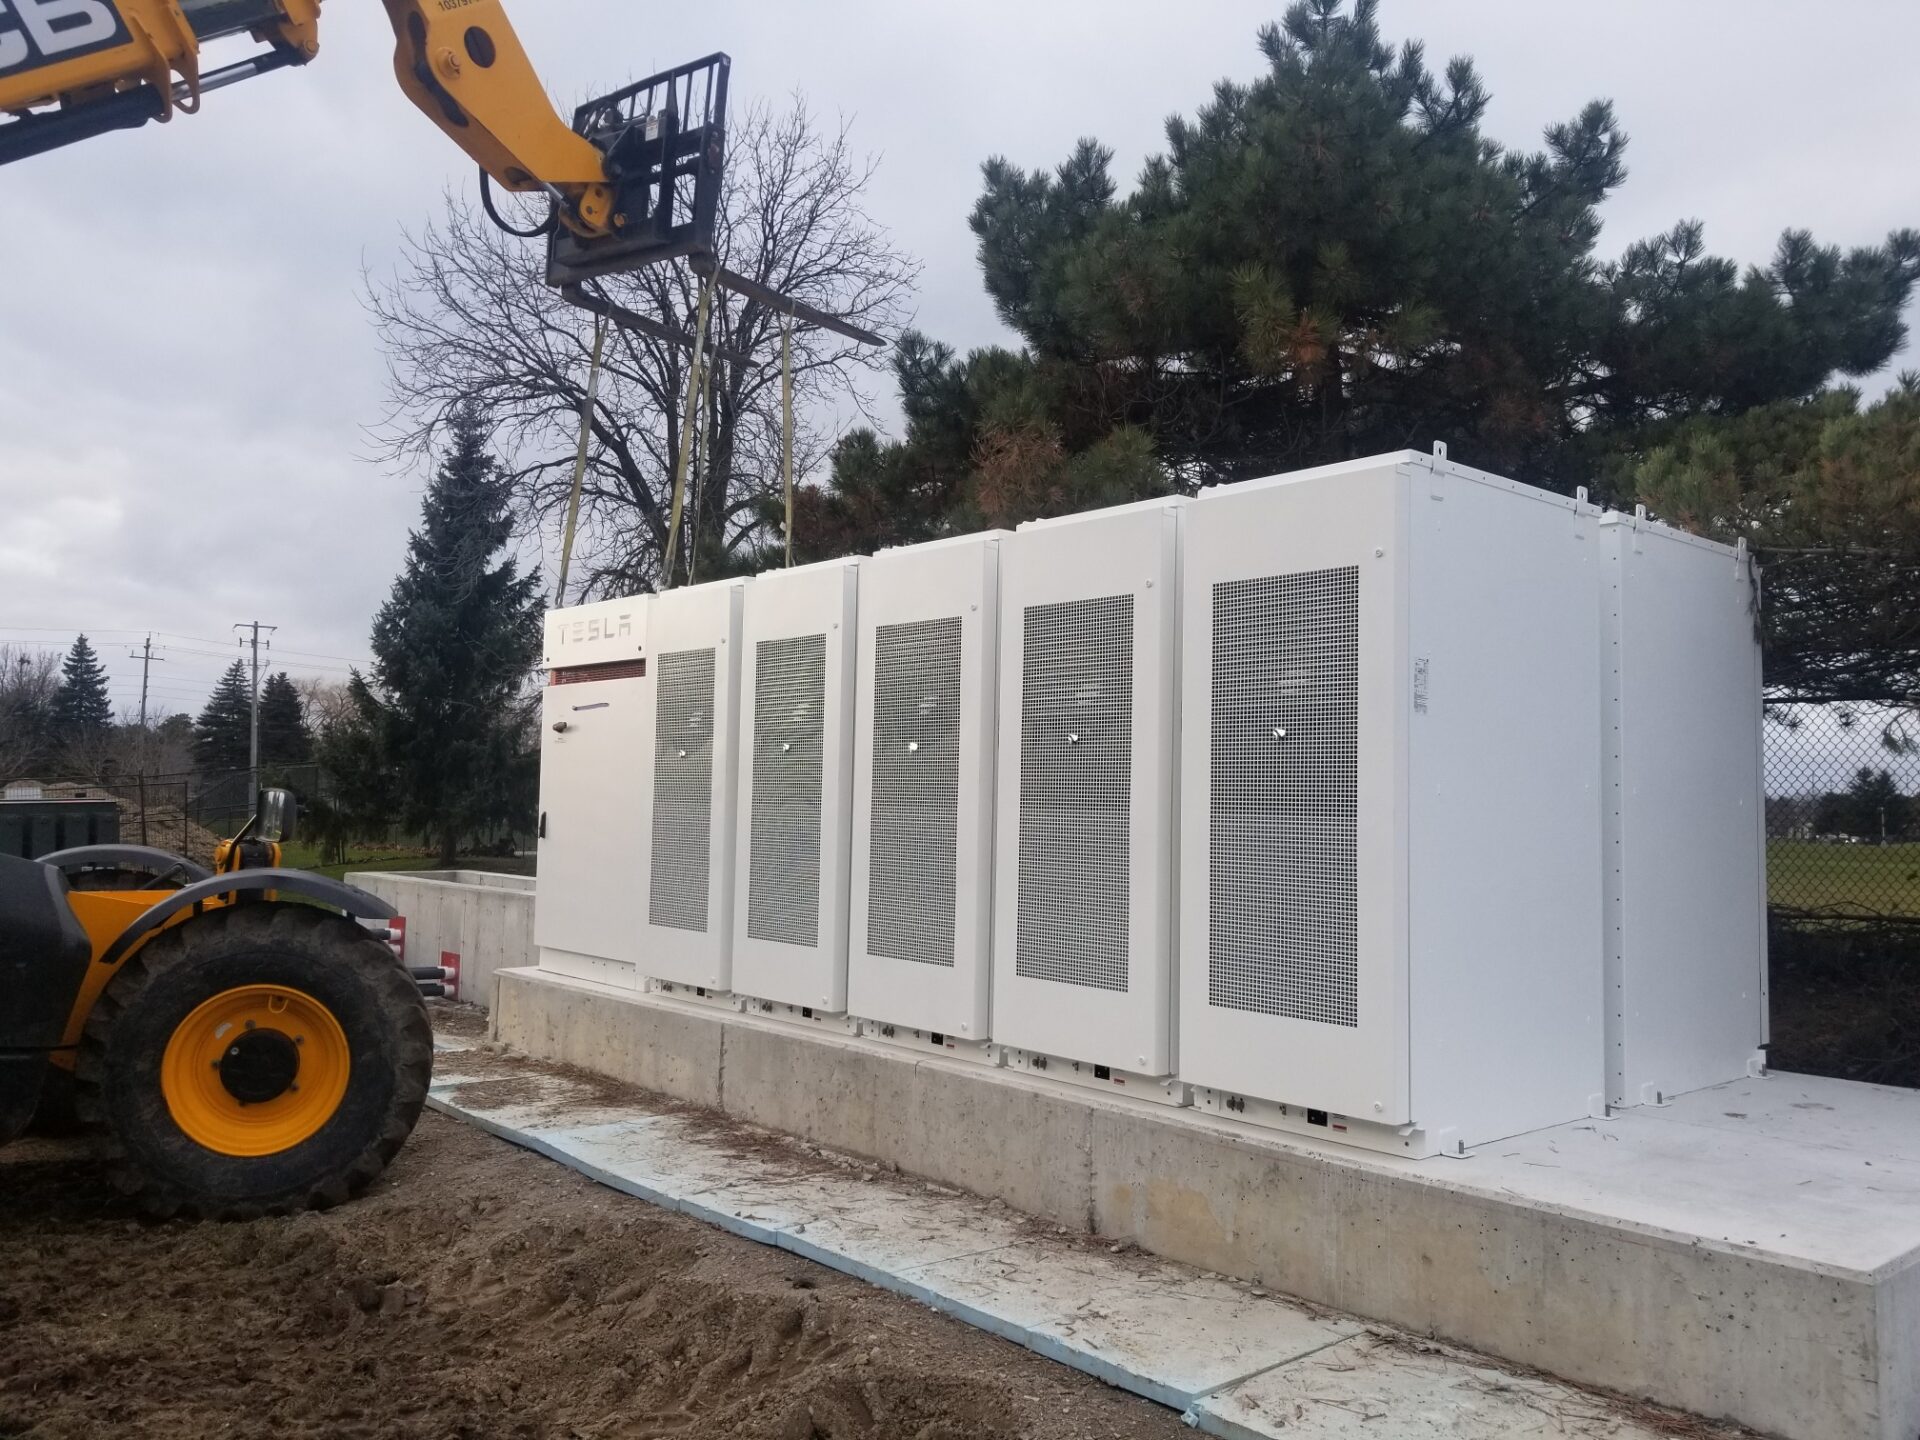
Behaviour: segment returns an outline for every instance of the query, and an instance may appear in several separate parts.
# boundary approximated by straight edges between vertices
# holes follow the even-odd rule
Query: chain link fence
[[[1766,712],[1765,747],[1769,901],[1776,918],[1804,926],[1920,924],[1920,714],[1908,709],[1830,703],[1771,705]]]
[[[177,853],[203,864],[211,862],[217,841],[236,833],[254,810],[253,776],[249,769],[217,771],[77,777],[59,776],[18,783],[9,792],[46,802],[109,800],[118,811],[117,839],[119,843],[145,845]],[[305,807],[325,801],[324,774],[316,764],[263,766],[261,783],[292,788]],[[62,845],[90,843],[87,834],[60,835],[60,827],[40,826],[32,838],[44,841],[32,854]]]
[[[1920,713],[1914,707],[1829,702],[1770,704],[1764,726],[1772,1034],[1771,1062],[1780,1068],[1891,1084],[1920,1085]]]

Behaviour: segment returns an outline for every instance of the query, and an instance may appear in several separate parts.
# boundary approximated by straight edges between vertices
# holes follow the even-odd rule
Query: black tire
[[[75,1083],[72,1071],[51,1063],[47,1067],[41,1092],[30,1128],[32,1132],[43,1136],[61,1138],[78,1134],[82,1128],[78,1119],[74,1095]]]
[[[388,947],[350,920],[333,912],[296,904],[252,903],[212,910],[163,932],[134,955],[96,1003],[85,1027],[76,1064],[76,1106],[81,1120],[97,1133],[114,1183],[153,1215],[235,1219],[330,1207],[358,1194],[381,1173],[411,1133],[424,1104],[432,1067],[431,1029],[423,999]],[[287,1150],[256,1157],[223,1154],[194,1142],[174,1121],[161,1086],[161,1061],[175,1029],[205,1000],[237,986],[271,984],[300,991],[327,1007],[344,1031],[351,1059],[344,1097],[320,1130]]]

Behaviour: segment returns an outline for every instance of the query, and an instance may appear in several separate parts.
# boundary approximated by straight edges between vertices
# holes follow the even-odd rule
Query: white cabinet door
[[[1173,725],[1180,500],[1166,500],[1023,526],[1001,549],[1002,612],[992,1035],[1005,1045],[1146,1075],[1171,1072],[1171,934]]]
[[[1186,509],[1184,546],[1179,1027],[1181,1076],[1200,1086],[1393,1124],[1409,1121],[1405,852],[1405,479],[1388,461],[1373,469],[1209,492]]]
[[[637,677],[551,685],[544,691],[535,939],[537,947],[631,964],[639,958],[643,914],[639,908],[645,817],[643,802],[645,767],[639,749],[647,680]]]

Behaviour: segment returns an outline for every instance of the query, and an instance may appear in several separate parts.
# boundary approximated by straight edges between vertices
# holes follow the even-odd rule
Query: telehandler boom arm
[[[303,64],[317,54],[320,0],[0,0],[0,113],[14,117],[0,124],[0,165],[104,133],[197,110],[203,93],[283,66]],[[383,0],[396,36],[395,75],[407,97],[503,188],[547,193],[566,229],[583,238],[606,236],[614,227],[614,199],[604,154],[556,114],[499,0]],[[248,34],[263,48],[249,58],[210,72],[200,69],[200,48],[208,41]]]

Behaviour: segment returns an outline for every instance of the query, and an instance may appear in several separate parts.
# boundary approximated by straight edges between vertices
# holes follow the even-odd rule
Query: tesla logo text
[[[0,0],[0,73],[43,67],[128,41],[129,35],[112,0]]]
[[[559,639],[562,644],[576,644],[631,635],[631,615],[623,614],[615,617],[605,618],[591,618],[562,623],[559,629]]]

